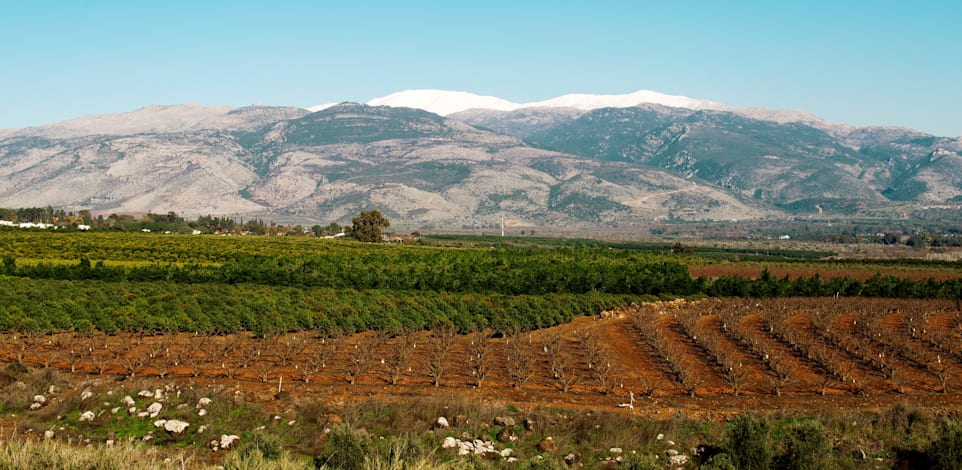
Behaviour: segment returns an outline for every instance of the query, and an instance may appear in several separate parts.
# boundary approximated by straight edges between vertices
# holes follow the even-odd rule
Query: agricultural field
[[[60,234],[0,232],[0,361],[6,366],[0,374],[0,420],[5,428],[58,440],[123,441],[191,451],[188,460],[201,467],[239,457],[264,459],[250,445],[287,464],[373,469],[375,462],[337,462],[331,450],[348,444],[388,459],[396,453],[368,433],[375,432],[429,467],[470,468],[544,462],[565,466],[624,465],[635,469],[708,465],[711,455],[690,450],[705,445],[735,456],[728,434],[748,412],[772,426],[772,438],[804,421],[833,436],[825,455],[848,466],[889,467],[912,457],[932,461],[931,449],[946,436],[962,408],[962,315],[959,291],[961,272],[955,263],[842,263],[771,253],[779,259],[744,261],[633,247],[546,247],[383,245],[308,239],[86,233]],[[882,434],[860,442],[845,422],[888,419],[892,413],[911,414],[925,426],[887,431],[904,436],[899,444]],[[670,460],[658,434],[668,433],[687,460]],[[482,460],[457,456],[468,441],[491,444],[471,455],[491,454]],[[612,430],[584,434],[592,418],[606,426],[643,430],[630,435]],[[234,451],[210,443],[233,434],[242,442]],[[164,425],[171,420],[191,423],[186,431]],[[145,414],[150,401],[169,411]],[[399,417],[412,407],[419,409],[414,420]],[[783,439],[772,448],[791,454]],[[209,417],[203,397],[214,397]],[[713,267],[732,268],[724,272],[696,271]]]

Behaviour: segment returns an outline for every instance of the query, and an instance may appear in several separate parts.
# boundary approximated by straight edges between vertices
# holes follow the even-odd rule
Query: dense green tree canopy
[[[382,229],[390,226],[389,220],[382,216],[378,210],[362,211],[359,216],[352,218],[353,227],[352,231],[353,235],[357,240],[365,242],[379,242],[383,240],[383,233]]]

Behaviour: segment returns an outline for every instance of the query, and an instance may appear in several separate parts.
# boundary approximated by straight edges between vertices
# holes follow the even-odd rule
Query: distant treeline
[[[164,214],[148,213],[136,217],[130,214],[93,215],[90,210],[81,210],[75,213],[49,207],[43,208],[26,208],[14,209],[0,208],[0,220],[51,224],[61,229],[77,229],[82,226],[95,231],[192,233],[196,231],[201,233],[222,234],[275,235],[302,235],[325,236],[334,235],[350,228],[350,226],[343,227],[335,222],[325,225],[314,225],[309,227],[298,224],[279,224],[258,219],[238,220],[228,216],[217,216],[205,215],[189,220],[172,211]]]

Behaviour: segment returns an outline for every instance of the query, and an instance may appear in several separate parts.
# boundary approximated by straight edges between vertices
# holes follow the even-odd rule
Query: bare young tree
[[[413,331],[406,330],[402,330],[388,343],[386,356],[382,361],[388,373],[388,377],[390,385],[397,385],[401,377],[406,371],[410,369],[412,355],[417,346],[416,337]]]
[[[360,374],[366,372],[369,365],[376,355],[376,350],[378,346],[379,337],[376,333],[357,336],[348,347],[348,356],[349,360],[346,371],[348,378],[348,382],[352,385],[356,384],[356,381]]]
[[[448,368],[448,356],[453,345],[458,332],[455,327],[449,323],[439,323],[432,328],[429,340],[430,344],[430,354],[427,365],[428,373],[432,380],[433,386],[438,387],[445,372]]]
[[[165,340],[152,348],[148,356],[150,366],[154,368],[160,378],[165,378],[169,373],[171,368],[178,365],[178,355],[170,350],[169,344],[174,344],[173,340],[169,341]],[[175,344],[175,350],[177,349]]]
[[[279,338],[275,345],[278,359],[281,365],[284,366],[292,364],[297,357],[302,353],[306,346],[306,342],[304,336],[295,334],[283,338]]]
[[[485,380],[490,373],[491,369],[489,364],[491,345],[491,335],[489,331],[477,330],[471,336],[469,344],[469,361],[471,368],[471,372],[475,387],[481,388]]]
[[[201,348],[198,350],[194,350],[187,348],[182,348],[180,362],[187,365],[190,370],[190,375],[195,378],[200,376],[203,371],[203,365],[209,361],[210,357],[206,352],[206,348]]]
[[[567,365],[568,359],[565,354],[564,345],[564,340],[559,330],[555,330],[543,336],[543,350],[548,360],[550,371],[550,380],[558,380],[563,377]]]
[[[734,396],[738,396],[741,389],[744,385],[744,382],[747,377],[748,372],[741,362],[736,359],[731,351],[722,349],[719,359],[724,369],[724,375],[726,380],[731,387]]]
[[[937,356],[936,360],[928,364],[928,369],[939,381],[941,393],[945,394],[948,392],[947,385],[949,374],[949,368],[947,363],[942,360],[941,356]]]
[[[310,382],[311,378],[321,372],[321,370],[326,368],[330,360],[336,353],[343,338],[343,331],[336,329],[322,335],[318,335],[318,339],[305,346],[303,356],[304,358],[303,363],[298,365],[297,368],[301,376],[301,380],[306,383]]]
[[[611,362],[611,355],[608,349],[602,342],[594,329],[586,329],[578,332],[576,335],[577,342],[582,355],[592,376],[598,384],[603,394],[609,393],[614,387],[614,379],[613,381],[614,368]]]
[[[781,396],[782,392],[792,379],[793,375],[793,369],[790,363],[782,357],[775,355],[767,356],[767,364],[772,373],[772,384],[774,392],[776,396]]]
[[[530,380],[533,375],[534,360],[530,348],[530,332],[526,333],[518,333],[509,337],[506,344],[507,354],[507,364],[510,374],[515,386],[520,389]]]
[[[696,397],[697,389],[701,384],[703,380],[697,373],[691,365],[691,364],[687,362],[680,366],[678,371],[680,380],[687,392],[692,397]]]

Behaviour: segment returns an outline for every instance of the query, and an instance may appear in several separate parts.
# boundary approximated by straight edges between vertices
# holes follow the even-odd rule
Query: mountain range
[[[409,90],[362,103],[339,103],[305,108],[258,106],[238,108],[194,105],[151,106],[126,113],[83,117],[40,127],[0,130],[0,207],[52,206],[72,210],[229,215],[287,220],[345,222],[362,210],[379,208],[396,226],[416,228],[489,227],[503,217],[511,223],[536,226],[627,226],[658,221],[742,220],[827,215],[837,217],[893,216],[924,207],[958,208],[962,201],[962,140],[891,127],[860,127],[829,123],[803,111],[730,108],[720,103],[646,91],[622,95],[568,95],[540,102],[520,104],[489,96],[434,90]]]

